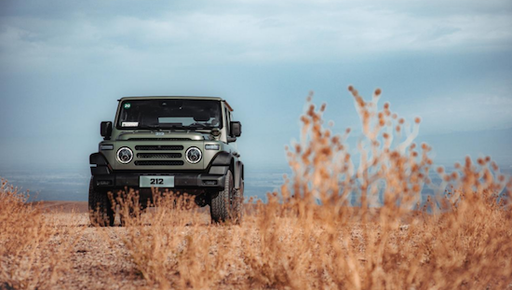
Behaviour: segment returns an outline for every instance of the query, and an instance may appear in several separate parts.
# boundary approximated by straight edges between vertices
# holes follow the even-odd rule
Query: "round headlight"
[[[197,163],[201,160],[202,156],[202,154],[199,148],[195,147],[191,147],[186,151],[185,155],[188,162],[193,164]]]
[[[133,160],[133,152],[130,148],[126,147],[122,147],[117,151],[116,155],[117,159],[120,163],[126,164]]]

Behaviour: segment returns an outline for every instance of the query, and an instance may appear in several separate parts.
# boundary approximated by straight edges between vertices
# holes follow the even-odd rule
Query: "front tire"
[[[228,170],[226,176],[224,189],[211,199],[210,208],[211,218],[213,222],[217,223],[222,222],[231,221],[237,224],[241,222],[242,213],[243,195],[243,186],[238,190],[234,190],[233,177],[232,172]]]
[[[114,226],[114,221],[115,213],[112,207],[112,204],[107,193],[105,192],[101,192],[94,188],[93,184],[93,180],[91,177],[89,188],[89,198],[88,202],[89,208],[89,214],[90,220],[92,225],[104,227],[109,226]]]

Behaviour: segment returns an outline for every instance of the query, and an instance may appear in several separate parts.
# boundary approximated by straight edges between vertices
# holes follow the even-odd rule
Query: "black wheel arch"
[[[103,154],[98,152],[99,153],[94,153],[90,155],[89,160],[89,162],[91,166],[91,173],[93,176],[98,175],[103,175],[110,174],[112,170],[106,158]]]
[[[221,151],[215,156],[210,164],[209,173],[217,172],[221,172],[225,175],[228,169],[233,173],[234,183],[234,188],[238,189],[241,187],[242,181],[244,178],[244,166],[242,161],[238,160],[230,153],[225,151]]]

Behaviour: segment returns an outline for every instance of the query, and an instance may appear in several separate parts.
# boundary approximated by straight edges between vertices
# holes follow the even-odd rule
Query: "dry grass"
[[[408,122],[391,111],[389,103],[379,107],[380,90],[376,90],[371,100],[365,100],[350,86],[361,121],[363,134],[353,150],[346,142],[350,129],[337,136],[325,125],[322,115],[327,106],[314,107],[311,95],[302,119],[301,138],[287,149],[288,160],[294,174],[286,177],[280,193],[268,194],[269,203],[248,204],[242,225],[211,224],[208,213],[201,209],[191,208],[187,198],[166,194],[155,201],[155,208],[139,215],[135,192],[129,192],[130,201],[122,205],[124,229],[97,228],[96,236],[110,245],[123,246],[122,250],[112,252],[114,262],[127,263],[133,283],[147,288],[247,289],[251,288],[309,289],[512,289],[512,215],[510,199],[512,184],[510,177],[503,176],[494,162],[488,157],[472,161],[468,158],[452,172],[434,167],[429,155],[431,148],[425,144],[418,145],[413,142],[419,130],[420,118]],[[26,206],[7,190],[3,188],[1,235],[0,244],[7,245],[14,236],[22,247],[2,247],[2,279],[21,288],[35,288],[26,285],[38,285],[42,288],[49,288],[59,275],[55,259],[44,260],[34,253],[52,244],[51,236],[57,233],[44,223],[35,209]],[[421,191],[426,186],[433,188],[438,194],[429,200],[422,200]],[[434,185],[428,176],[435,169],[443,181]],[[25,270],[31,263],[23,262],[22,255],[39,262]],[[39,228],[47,228],[42,236],[34,234],[34,224]],[[359,207],[349,207],[352,194],[356,196]],[[119,279],[110,278],[112,288],[119,286]],[[38,272],[35,276],[10,273],[27,273]],[[56,258],[66,261],[65,255]],[[116,239],[108,236],[115,232]]]
[[[327,106],[316,109],[308,97],[308,109],[301,119],[303,124],[300,141],[292,145],[287,154],[294,175],[286,177],[280,193],[269,194],[269,204],[257,204],[242,226],[205,224],[189,212],[169,209],[173,202],[167,199],[147,221],[138,220],[129,227],[126,245],[144,277],[154,286],[184,288],[284,288],[397,289],[512,288],[512,222],[509,196],[502,193],[509,182],[490,158],[480,159],[474,165],[468,157],[463,165],[457,165],[457,171],[448,174],[441,168],[436,169],[443,179],[442,184],[432,184],[429,178],[433,163],[428,154],[431,149],[426,143],[419,146],[412,142],[418,133],[420,118],[408,123],[390,110],[389,103],[379,109],[380,90],[376,91],[371,101],[365,101],[354,88],[349,88],[354,98],[357,110],[361,118],[363,135],[357,144],[358,162],[353,161],[346,139],[351,130],[337,136],[324,126],[322,114]],[[422,200],[421,191],[424,186],[432,187],[439,193],[432,200]],[[348,207],[350,194],[358,195],[361,206],[358,210]]]
[[[73,239],[66,239],[69,229],[58,226],[52,218],[45,215],[36,204],[26,203],[29,194],[21,192],[12,186],[8,185],[6,181],[2,180],[0,190],[0,289],[25,289],[48,288],[62,278],[64,272],[69,265],[68,258]]]

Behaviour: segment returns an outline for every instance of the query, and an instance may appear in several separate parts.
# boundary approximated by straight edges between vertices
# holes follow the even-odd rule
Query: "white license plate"
[[[174,176],[140,176],[139,183],[139,187],[142,188],[161,187],[165,187],[170,188],[174,187]]]

